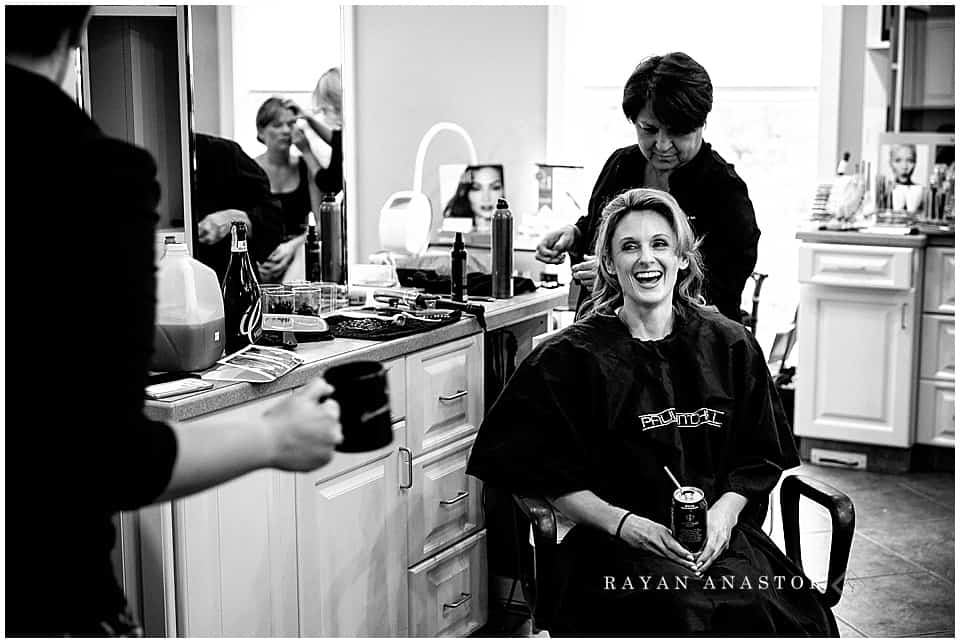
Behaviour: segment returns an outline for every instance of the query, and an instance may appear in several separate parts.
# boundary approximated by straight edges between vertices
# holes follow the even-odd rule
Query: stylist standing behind
[[[746,185],[730,165],[703,140],[703,130],[713,102],[713,87],[707,71],[689,56],[680,51],[644,59],[629,77],[624,88],[622,106],[624,114],[636,129],[638,144],[616,150],[605,163],[592,192],[587,213],[576,222],[546,234],[537,247],[537,259],[546,263],[562,263],[566,252],[571,253],[572,276],[583,284],[578,301],[578,311],[591,292],[597,273],[597,260],[587,254],[594,245],[603,209],[614,197],[628,189],[643,187],[665,190],[673,196],[688,216],[697,236],[702,238],[701,250],[705,269],[705,298],[727,317],[740,323],[740,295],[756,263],[759,232]]]

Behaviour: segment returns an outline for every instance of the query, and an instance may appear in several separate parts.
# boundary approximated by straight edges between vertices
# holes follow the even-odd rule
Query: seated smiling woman
[[[520,366],[482,424],[466,472],[494,485],[525,495],[545,497],[576,524],[563,542],[573,562],[551,634],[838,634],[833,615],[819,603],[810,582],[760,529],[767,498],[783,471],[800,462],[761,350],[745,327],[704,306],[700,291],[703,269],[691,226],[674,198],[661,190],[640,188],[624,193],[606,205],[595,248],[599,274],[586,317],[545,340]],[[686,485],[702,488],[708,504],[706,545],[698,553],[685,550],[668,529],[673,485],[664,470],[665,465]]]

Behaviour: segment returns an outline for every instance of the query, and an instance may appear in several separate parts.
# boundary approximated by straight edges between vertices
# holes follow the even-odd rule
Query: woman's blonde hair
[[[626,191],[611,200],[601,213],[602,222],[599,230],[594,252],[598,260],[597,276],[586,317],[599,314],[614,315],[617,307],[623,303],[623,291],[613,267],[613,235],[620,221],[629,213],[647,211],[658,213],[666,219],[677,238],[677,256],[687,260],[689,266],[679,271],[673,298],[674,313],[679,317],[683,317],[686,311],[703,307],[705,302],[701,292],[704,278],[702,260],[699,250],[700,241],[696,238],[687,217],[675,199],[669,193],[656,189],[638,188]]]

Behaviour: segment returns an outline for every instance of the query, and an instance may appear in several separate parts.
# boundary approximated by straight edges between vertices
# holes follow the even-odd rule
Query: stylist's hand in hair
[[[325,465],[331,460],[335,446],[343,441],[343,437],[339,421],[340,411],[338,403],[328,396],[335,390],[326,381],[318,377],[265,412],[264,418],[267,429],[270,433],[268,443],[273,445],[272,466],[280,469],[294,471],[309,471]]]
[[[563,262],[565,253],[572,248],[576,240],[578,233],[577,227],[571,225],[567,225],[547,233],[538,244],[536,254],[536,259],[544,263],[558,264]]]
[[[584,261],[571,266],[571,274],[573,278],[578,280],[583,286],[592,292],[597,275],[598,262],[595,256],[589,255],[584,255]]]
[[[645,550],[673,561],[691,570],[696,571],[693,555],[682,546],[673,536],[670,530],[666,526],[641,516],[630,514],[620,527],[620,538],[635,548]]]

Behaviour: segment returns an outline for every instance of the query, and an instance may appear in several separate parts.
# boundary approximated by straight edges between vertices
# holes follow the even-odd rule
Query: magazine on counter
[[[265,346],[249,345],[217,361],[220,367],[203,375],[201,379],[217,381],[240,381],[256,383],[264,383],[271,382],[288,373],[298,366],[304,363],[304,359],[286,350]]]

